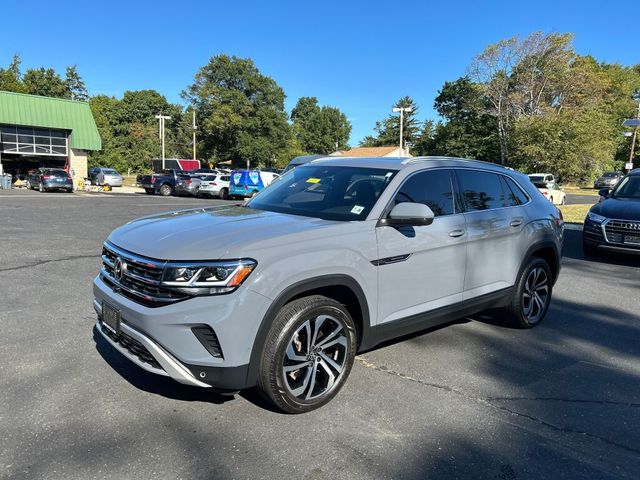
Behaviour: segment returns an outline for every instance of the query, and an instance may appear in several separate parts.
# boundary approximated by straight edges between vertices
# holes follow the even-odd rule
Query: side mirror
[[[420,226],[429,225],[432,223],[435,216],[432,210],[427,205],[420,203],[404,202],[398,204],[392,209],[387,218],[381,220],[380,225],[385,226]]]
[[[605,198],[608,198],[610,194],[610,189],[608,188],[604,188],[600,190],[599,191],[599,195]]]

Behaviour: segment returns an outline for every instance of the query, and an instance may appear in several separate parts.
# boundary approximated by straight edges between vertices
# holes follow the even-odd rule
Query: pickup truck
[[[136,182],[140,187],[144,188],[146,193],[151,195],[160,192],[161,195],[165,196],[169,196],[173,194],[176,188],[176,184],[179,180],[188,179],[190,178],[188,174],[182,170],[172,169],[165,169],[161,173],[148,175],[137,175]]]

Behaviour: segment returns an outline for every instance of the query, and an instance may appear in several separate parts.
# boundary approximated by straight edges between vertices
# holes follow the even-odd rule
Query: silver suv
[[[387,340],[491,308],[503,307],[505,320],[520,328],[531,328],[544,318],[559,271],[564,227],[560,211],[543,197],[525,175],[489,163],[431,156],[427,158],[337,158],[317,160],[294,169],[245,204],[173,212],[139,219],[114,230],[104,245],[101,270],[94,282],[94,307],[98,315],[97,330],[121,353],[147,371],[170,377],[185,384],[212,388],[228,393],[256,385],[280,410],[295,413],[308,411],[327,403],[340,390],[351,370],[355,354]]]

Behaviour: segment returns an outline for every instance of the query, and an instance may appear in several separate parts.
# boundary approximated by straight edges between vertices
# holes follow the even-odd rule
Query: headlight
[[[257,261],[250,259],[241,259],[237,260],[208,262],[169,262],[165,266],[162,282],[162,286],[181,293],[195,296],[223,294],[232,292],[240,286],[257,265]]]
[[[606,219],[606,217],[590,212],[588,212],[587,217],[590,221],[597,223],[601,223],[605,221]]]

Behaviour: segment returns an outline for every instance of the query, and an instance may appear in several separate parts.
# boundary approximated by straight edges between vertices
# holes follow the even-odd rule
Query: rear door
[[[514,182],[507,177],[495,172],[469,169],[456,169],[456,175],[465,209],[465,215],[468,238],[464,295],[465,300],[500,290],[512,286],[522,260],[520,236],[527,222],[525,209],[519,204],[528,201],[526,195],[519,189],[515,192],[511,191],[510,184],[517,188]]]
[[[389,323],[414,315],[456,303],[461,301],[465,271],[466,249],[466,233],[464,216],[456,205],[453,189],[452,174],[449,169],[433,169],[415,173],[407,178],[394,197],[393,204],[405,202],[415,202],[427,204],[436,216],[431,226],[399,227],[383,226],[376,228],[378,248],[378,324]]]

